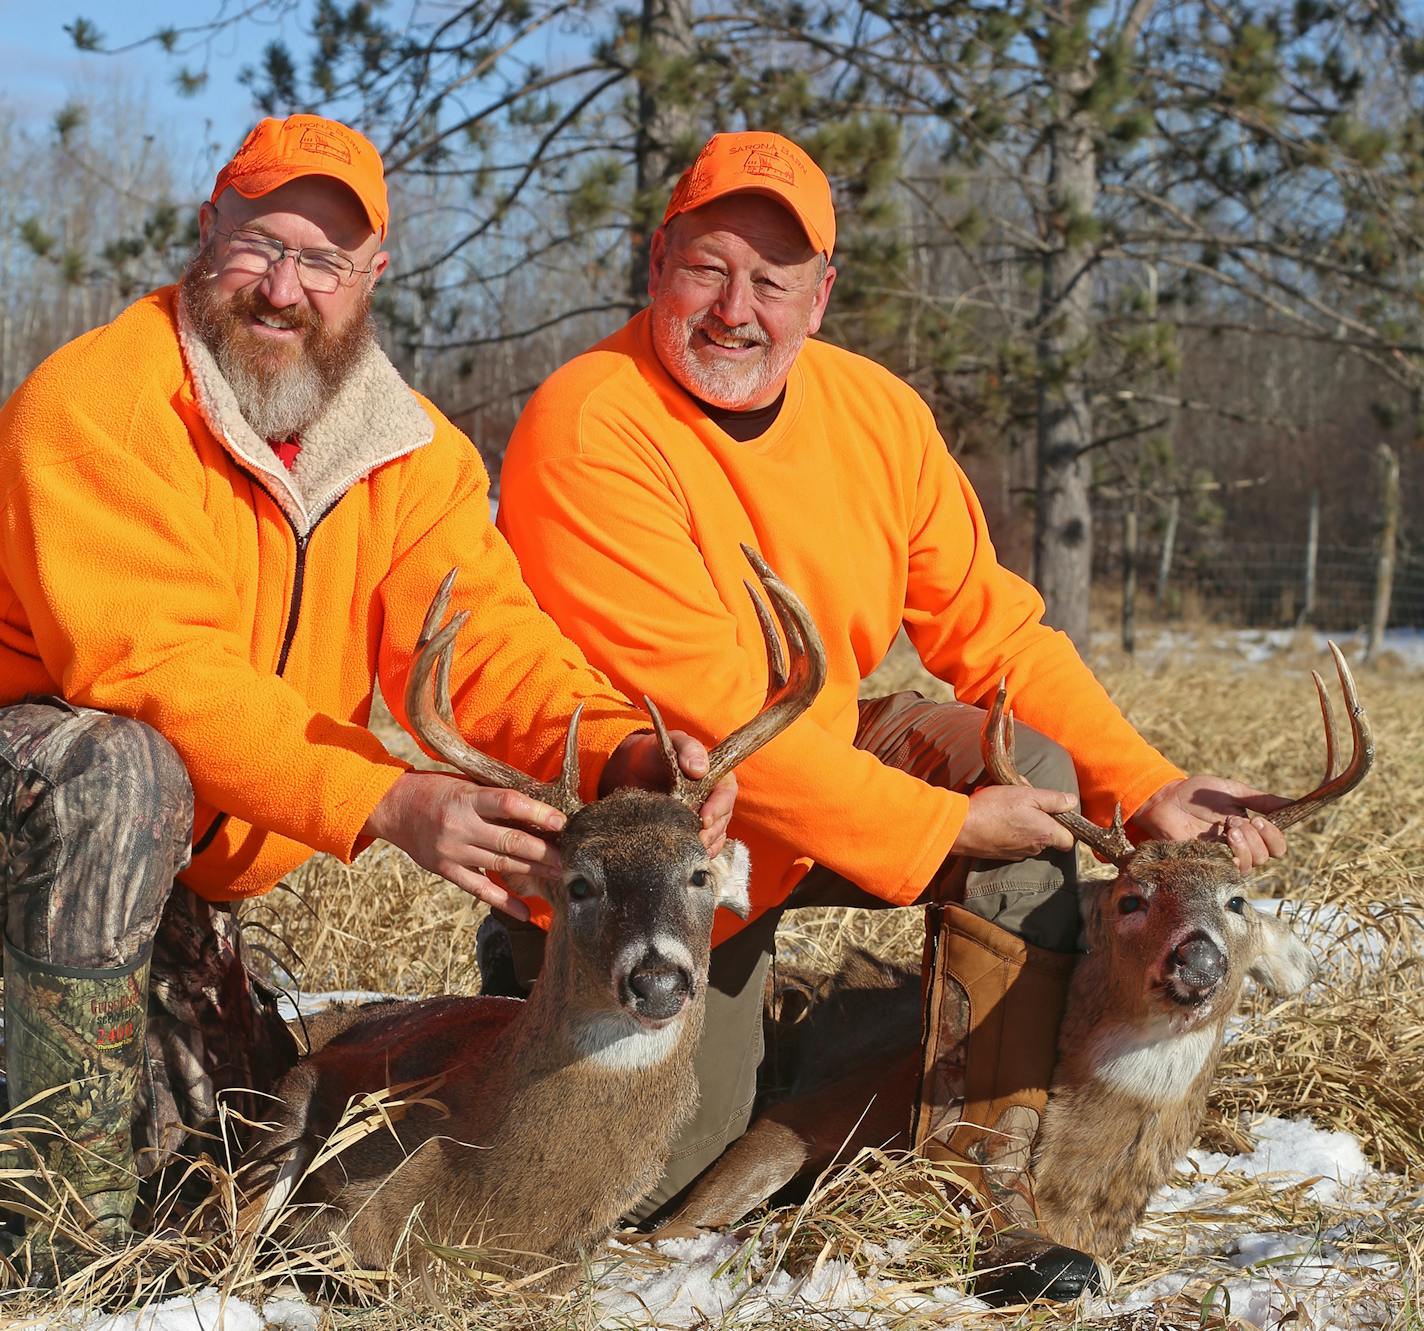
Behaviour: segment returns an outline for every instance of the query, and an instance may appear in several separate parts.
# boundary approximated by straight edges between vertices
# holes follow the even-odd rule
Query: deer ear
[[[1311,953],[1283,920],[1258,912],[1262,944],[1259,954],[1248,969],[1248,975],[1275,994],[1292,994],[1304,989],[1314,977],[1316,969]]]
[[[750,870],[750,857],[746,846],[739,841],[728,839],[719,855],[712,861],[711,866],[715,889],[714,900],[716,906],[727,908],[744,920],[749,917],[751,906],[749,896]]]

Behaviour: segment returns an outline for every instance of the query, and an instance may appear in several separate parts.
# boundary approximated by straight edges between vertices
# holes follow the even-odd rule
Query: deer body
[[[701,1029],[712,919],[717,904],[745,910],[747,865],[744,849],[732,842],[715,863],[701,850],[696,816],[668,796],[623,790],[574,815],[560,840],[569,881],[587,885],[588,896],[558,892],[543,972],[528,1001],[479,996],[381,1004],[340,1014],[313,1035],[314,1050],[276,1088],[283,1108],[267,1154],[287,1160],[289,1176],[334,1131],[351,1098],[391,1088],[408,1096],[389,1117],[302,1183],[287,1211],[302,1238],[340,1234],[362,1266],[420,1265],[422,1243],[487,1249],[487,1266],[514,1271],[560,1265],[567,1272],[659,1178],[672,1141],[696,1105],[692,1061]],[[618,863],[611,846],[629,847],[625,833],[636,825],[643,864]]]

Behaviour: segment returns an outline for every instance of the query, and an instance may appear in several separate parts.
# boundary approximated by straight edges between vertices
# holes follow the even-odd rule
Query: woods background
[[[1002,556],[1043,589],[1051,620],[1086,645],[1091,614],[1133,606],[1139,618],[1207,617],[1263,625],[1424,627],[1424,557],[1417,517],[1424,488],[1424,341],[1421,337],[1424,19],[1414,5],[1378,0],[934,3],[930,0],[757,0],[725,10],[703,0],[643,0],[639,8],[576,0],[402,4],[216,0],[184,29],[114,31],[79,17],[66,30],[98,66],[138,42],[166,50],[179,88],[238,79],[252,96],[247,120],[212,127],[205,147],[214,172],[259,114],[319,110],[361,127],[384,153],[393,194],[392,275],[376,290],[385,343],[403,374],[469,432],[494,474],[522,400],[557,365],[615,327],[645,299],[647,239],[677,175],[713,129],[774,128],[802,142],[832,176],[840,226],[837,284],[824,336],[886,363],[923,393],[983,499]],[[47,353],[179,272],[196,243],[196,199],[179,187],[174,131],[112,80],[38,124],[0,99],[0,399]],[[237,70],[220,55],[231,29],[280,21],[302,39],[271,42],[257,63]]]

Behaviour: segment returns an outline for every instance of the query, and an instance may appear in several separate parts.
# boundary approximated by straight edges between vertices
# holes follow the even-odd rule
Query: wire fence
[[[1142,549],[1137,559],[1135,608],[1139,618],[1155,620],[1196,619],[1249,627],[1287,627],[1307,623],[1319,628],[1345,631],[1367,627],[1373,619],[1379,558],[1374,547],[1321,547],[1316,554],[1312,594],[1305,544],[1237,541],[1176,553],[1164,573],[1160,551]],[[1401,549],[1397,551],[1387,627],[1424,628],[1424,553]],[[1099,586],[1126,584],[1122,547],[1103,549],[1095,571]]]

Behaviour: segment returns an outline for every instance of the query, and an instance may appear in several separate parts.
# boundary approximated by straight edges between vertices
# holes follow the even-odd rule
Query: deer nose
[[[1171,954],[1170,967],[1175,970],[1183,983],[1199,988],[1206,988],[1218,984],[1225,975],[1227,966],[1226,957],[1213,939],[1205,933],[1198,930],[1181,941]]]
[[[634,968],[627,976],[626,983],[630,1004],[642,1018],[655,1021],[664,1021],[678,1015],[691,995],[692,975],[681,966],[660,959],[650,960]]]

